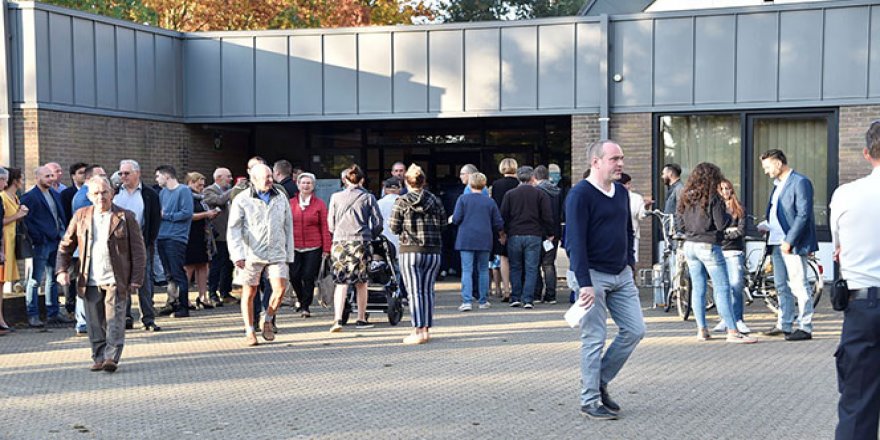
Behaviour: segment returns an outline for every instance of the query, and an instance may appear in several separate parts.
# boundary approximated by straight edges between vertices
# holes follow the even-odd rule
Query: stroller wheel
[[[341,323],[344,325],[348,323],[352,309],[350,304],[346,302],[346,303],[341,316]]]
[[[403,314],[403,307],[399,298],[389,297],[387,313],[388,318],[390,325],[395,326],[401,321]]]

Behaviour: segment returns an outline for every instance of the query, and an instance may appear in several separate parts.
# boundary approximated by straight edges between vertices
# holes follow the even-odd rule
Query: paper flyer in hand
[[[584,307],[580,305],[580,301],[576,301],[568,310],[565,314],[564,317],[565,320],[571,328],[575,328],[580,326],[580,323],[583,318],[589,311],[592,307],[592,304],[588,307]]]

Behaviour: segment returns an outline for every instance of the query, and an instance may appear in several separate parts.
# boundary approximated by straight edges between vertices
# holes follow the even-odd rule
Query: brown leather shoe
[[[117,363],[111,359],[108,359],[104,361],[103,366],[103,370],[109,373],[114,373],[117,369]]]
[[[103,367],[103,363],[101,362],[96,362],[90,367],[90,371],[95,372],[102,371]]]

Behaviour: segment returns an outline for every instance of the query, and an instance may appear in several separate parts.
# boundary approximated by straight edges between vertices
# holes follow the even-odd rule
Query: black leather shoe
[[[171,316],[171,317],[176,318],[189,318],[190,316],[188,309],[186,312],[178,311],[174,312]]]
[[[594,404],[586,405],[581,407],[581,414],[591,419],[596,420],[617,420],[618,416],[614,413],[607,409],[605,406],[598,403],[592,403]]]
[[[785,332],[781,329],[778,327],[773,326],[773,328],[767,331],[761,332],[766,336],[775,336],[786,335],[786,336],[790,334],[790,332]]]
[[[613,401],[607,391],[607,388],[604,386],[600,386],[600,393],[602,405],[607,408],[611,412],[618,414],[621,408],[614,400]]]
[[[813,339],[811,333],[799,329],[794,332],[785,335],[785,341],[800,341]]]
[[[134,328],[133,319],[134,318],[128,317],[127,316],[125,324],[125,328],[126,330],[130,330]]]
[[[161,316],[168,316],[172,314],[175,310],[177,305],[173,304],[168,304],[159,309],[158,314]]]
[[[159,326],[154,323],[149,323],[144,325],[144,329],[145,331],[149,331],[158,332],[162,330]]]

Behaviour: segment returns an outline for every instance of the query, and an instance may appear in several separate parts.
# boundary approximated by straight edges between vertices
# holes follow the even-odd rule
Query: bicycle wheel
[[[691,282],[687,268],[688,267],[681,267],[675,281],[673,289],[676,291],[676,305],[678,314],[681,319],[685,321],[687,320],[692,310],[691,299],[692,290],[691,287]]]
[[[668,313],[673,305],[672,290],[672,281],[671,270],[668,258],[663,265],[662,274],[662,287],[666,301],[665,302],[664,312]]]
[[[707,288],[705,294],[705,308],[707,311],[712,309],[715,307],[714,296],[714,286],[710,278],[707,282]]]
[[[809,259],[807,266],[806,276],[810,283],[810,296],[812,300],[814,308],[817,307],[823,292],[824,280],[818,268],[818,262]]]

